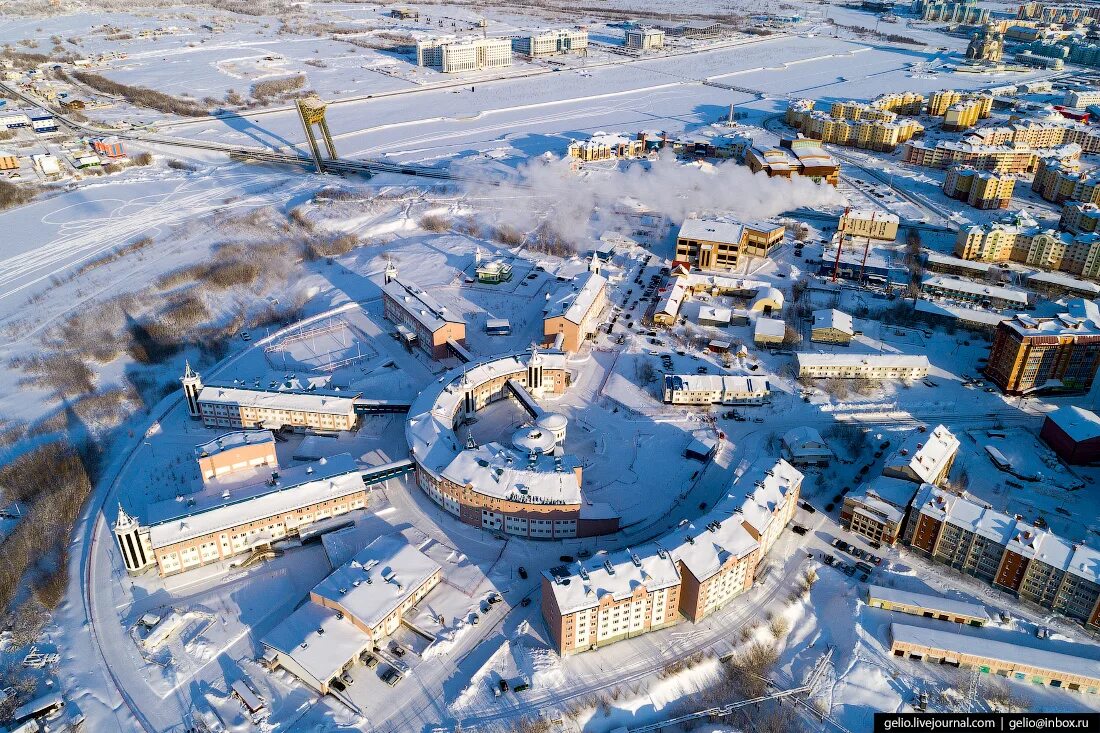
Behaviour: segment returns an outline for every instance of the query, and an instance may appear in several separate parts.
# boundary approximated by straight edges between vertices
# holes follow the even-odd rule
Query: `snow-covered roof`
[[[207,490],[175,500],[162,501],[149,506],[146,513],[153,547],[158,548],[250,522],[260,520],[325,500],[346,496],[364,489],[362,477],[355,460],[350,454],[345,453],[321,459],[317,462],[280,471],[278,479],[229,488],[224,483],[212,483]]]
[[[1059,427],[1072,439],[1077,442],[1100,438],[1100,417],[1094,412],[1075,405],[1067,405],[1059,408],[1047,414],[1046,417]]]
[[[994,326],[1010,317],[997,312],[967,307],[954,303],[939,303],[922,299],[917,299],[914,304],[914,309],[919,312],[929,313],[954,318],[964,322],[976,324],[982,326]]]
[[[800,426],[787,431],[783,436],[782,440],[788,451],[794,457],[817,456],[825,455],[832,456],[833,452],[817,430],[808,426]]]
[[[909,437],[885,463],[885,467],[902,470],[906,467],[922,482],[934,483],[945,465],[954,459],[960,445],[958,440],[944,425],[939,425],[927,434],[916,433]]]
[[[926,262],[939,265],[955,267],[981,273],[987,272],[993,267],[992,263],[973,261],[935,252],[929,252],[925,254]]]
[[[859,366],[864,365],[872,367],[891,368],[897,367],[917,369],[927,369],[929,365],[927,357],[920,355],[888,354],[854,354],[848,353],[822,354],[803,352],[798,352],[795,356],[800,368],[804,366]]]
[[[1020,642],[1012,643],[996,640],[987,636],[971,635],[935,628],[926,628],[894,623],[890,627],[891,637],[894,641],[932,648],[946,652],[996,660],[1003,663],[1024,668],[1036,668],[1050,672],[1055,677],[1064,674],[1078,675],[1100,682],[1100,661],[1093,659],[1056,652],[1027,645],[1032,643],[1032,638],[1022,634],[1017,635]]]
[[[907,605],[958,616],[988,620],[989,616],[984,606],[980,604],[956,600],[937,595],[906,591],[874,585],[869,585],[867,589],[869,600],[875,599],[888,602]]]
[[[773,464],[766,467],[758,465],[735,481],[734,489],[741,487],[749,490],[740,506],[741,516],[762,536],[774,518],[775,512],[787,502],[791,489],[801,484],[804,475],[781,457]]]
[[[901,510],[909,505],[918,489],[913,482],[902,479],[884,476],[877,476],[860,488],[862,495],[875,497]]]
[[[738,394],[766,394],[771,390],[767,379],[762,377],[701,374],[688,374],[686,375],[665,375],[666,386],[676,391],[686,391],[697,392],[701,391]]]
[[[767,285],[762,285],[758,290],[753,300],[750,305],[750,310],[761,310],[763,305],[767,304],[776,307],[782,307],[784,300],[783,293],[777,288]]]
[[[334,390],[311,390],[303,391],[237,386],[206,385],[200,391],[198,398],[199,403],[235,405],[260,409],[297,411],[339,415],[347,415],[354,411],[354,399],[361,395],[356,392],[338,392]]]
[[[698,320],[720,323],[730,323],[732,316],[732,312],[731,308],[711,306],[704,306],[699,309]]]
[[[216,455],[222,452],[248,445],[274,444],[275,440],[273,433],[269,430],[248,430],[232,432],[222,435],[195,448],[196,456],[205,457]]]
[[[670,553],[652,542],[632,550],[626,549],[608,553],[598,553],[591,558],[566,565],[565,574],[555,576],[546,570],[543,575],[551,579],[550,586],[558,607],[563,614],[596,606],[604,596],[610,595],[616,602],[632,597],[637,587],[642,586],[649,592],[677,586],[680,582],[680,573]]]
[[[759,317],[756,321],[754,329],[754,338],[767,337],[782,339],[785,334],[786,324],[783,320],[764,317]]]
[[[850,497],[853,503],[853,511],[857,514],[861,514],[868,517],[877,522],[883,519],[894,524],[900,524],[905,512],[873,495],[865,494],[863,495]]]
[[[743,525],[743,518],[738,514],[733,514],[723,509],[717,509],[665,536],[659,542],[702,583],[719,571],[730,558],[743,558],[760,547],[757,541]]]
[[[441,570],[441,566],[411,545],[398,533],[377,538],[313,588],[312,594],[338,605],[350,616],[368,628],[374,628],[412,596],[436,573]]]
[[[544,319],[562,317],[573,323],[580,324],[600,294],[606,287],[607,280],[600,273],[586,272],[582,277],[580,283],[575,282],[560,289],[544,308]]]
[[[975,296],[992,298],[1024,306],[1028,305],[1028,292],[1021,290],[1007,287],[991,285],[972,281],[936,275],[926,278],[922,283],[922,289],[934,288],[953,293],[962,293]]]
[[[434,333],[449,323],[464,324],[462,318],[450,311],[422,288],[412,283],[406,282],[396,277],[391,277],[381,286],[384,292],[416,321],[429,332]]]
[[[566,369],[566,356],[559,352],[535,352],[487,359],[450,371],[420,393],[410,408],[405,432],[413,457],[421,469],[463,485],[471,485],[475,491],[500,498],[512,496],[545,498],[550,503],[580,503],[580,494],[573,468],[578,464],[572,456],[561,456],[561,472],[554,457],[542,456],[531,466],[528,456],[497,444],[491,444],[475,449],[467,449],[460,444],[454,430],[455,416],[461,407],[467,390],[476,391],[479,385],[499,377],[524,375],[532,359],[537,359],[545,369]]]
[[[854,329],[852,316],[836,309],[822,309],[813,311],[813,329],[835,329],[850,336],[854,335]]]
[[[372,645],[371,638],[346,618],[337,618],[337,611],[307,601],[262,638],[261,644],[290,658],[309,675],[322,684],[327,683],[354,657]]]
[[[1038,272],[1032,274],[1027,277],[1028,282],[1040,283],[1063,286],[1081,292],[1087,292],[1095,296],[1100,294],[1100,284],[1073,277],[1064,273],[1056,272]]]
[[[480,494],[513,501],[537,504],[552,504],[575,505],[581,503],[581,489],[574,469],[581,465],[574,456],[566,455],[562,456],[536,455],[534,462],[529,455],[497,443],[490,443],[474,449],[465,449],[457,453],[442,473],[443,477],[460,486],[469,486]]]
[[[919,513],[977,534],[1003,545],[1015,553],[1041,562],[1095,583],[1100,583],[1100,551],[1083,544],[1073,544],[1058,536],[976,502],[925,483],[914,499],[913,507]]]
[[[740,245],[744,232],[744,224],[737,222],[727,222],[714,220],[692,219],[687,219],[681,224],[677,239],[687,239],[711,241],[734,245]]]
[[[1054,310],[1054,314],[1048,316],[1038,315],[1018,314],[1013,318],[1004,323],[1022,335],[1029,336],[1091,336],[1100,335],[1100,307],[1095,302],[1082,298],[1074,298],[1066,302],[1051,303],[1046,308]]]
[[[680,276],[673,279],[670,285],[661,296],[656,305],[655,309],[655,313],[662,313],[673,319],[678,314],[687,291],[687,277]]]

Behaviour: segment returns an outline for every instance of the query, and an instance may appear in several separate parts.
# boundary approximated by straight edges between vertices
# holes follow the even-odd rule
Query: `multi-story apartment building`
[[[517,53],[530,58],[544,58],[563,54],[574,53],[585,54],[588,44],[588,31],[583,29],[568,28],[552,30],[541,33],[517,37],[512,40],[512,49]]]
[[[979,122],[982,102],[976,99],[969,99],[952,105],[945,112],[942,126],[943,130],[957,132],[973,127]]]
[[[568,353],[577,352],[584,341],[598,329],[601,317],[608,303],[606,278],[596,272],[588,272],[575,282],[561,288],[544,307],[544,342]]]
[[[995,330],[986,371],[987,377],[1008,394],[1022,394],[1037,389],[1047,389],[1084,392],[1090,389],[1100,362],[1100,309],[1095,302],[1078,298],[1063,305],[1053,304],[1061,312],[1048,316],[1018,315],[1014,318],[1000,322]]]
[[[1100,133],[1092,127],[1065,119],[1054,121],[1015,121],[1006,125],[976,129],[964,136],[964,141],[984,145],[1025,145],[1035,149],[1046,149],[1069,145],[1078,145],[1083,153],[1093,153],[1100,152]]]
[[[1100,90],[1093,89],[1081,90],[1070,90],[1065,93],[1063,105],[1073,109],[1084,109],[1092,105],[1100,104]]]
[[[894,355],[888,354],[829,354],[797,353],[798,377],[815,378],[867,379],[890,379],[907,380],[920,379],[927,376],[929,367],[928,359],[924,356]]]
[[[881,94],[870,102],[871,106],[893,112],[899,115],[920,115],[927,101],[923,94],[907,91],[905,92],[893,92]]]
[[[814,110],[812,100],[795,100],[789,104],[786,115],[787,124],[800,130],[801,134],[808,138],[834,144],[888,152],[924,131],[924,127],[914,119],[899,119],[896,113],[868,104],[849,102],[834,103],[828,113]]]
[[[1100,172],[1093,170],[1081,173],[1078,160],[1066,162],[1044,159],[1039,162],[1031,188],[1044,199],[1056,203],[1071,201],[1089,204],[1100,204]]]
[[[435,68],[445,73],[455,73],[511,66],[512,59],[512,44],[509,38],[465,38],[445,37],[421,40],[417,44],[417,64],[421,66]]]
[[[1027,173],[1035,170],[1041,157],[1052,155],[1058,159],[1071,161],[1080,157],[1081,149],[1079,145],[1067,145],[1055,150],[1039,150],[1023,144],[1005,145],[986,145],[972,142],[941,140],[930,146],[918,141],[909,141],[904,145],[903,160],[908,164],[943,169],[956,165],[963,165],[979,169],[995,171],[1001,173]]]
[[[746,223],[696,219],[687,219],[682,224],[676,239],[676,262],[706,270],[736,269],[742,256],[755,257],[768,257],[775,246],[783,241],[785,226],[766,222]]]
[[[1060,228],[1076,234],[1084,234],[1097,232],[1100,227],[1100,206],[1095,203],[1088,203],[1076,201],[1066,203],[1063,207],[1059,224]]]
[[[812,312],[811,341],[821,343],[828,343],[848,345],[856,333],[851,315],[835,309],[819,309]]]
[[[1021,598],[1071,618],[1093,628],[1100,626],[1100,552],[1086,545],[1072,543],[1058,536],[971,500],[930,485],[923,485],[914,499],[905,531],[905,542],[917,552],[1007,591],[1015,593]]]
[[[604,160],[637,158],[646,154],[645,140],[640,137],[633,138],[615,133],[598,133],[586,140],[572,141],[567,148],[567,155],[572,158],[587,162]]]
[[[913,13],[920,16],[922,20],[969,25],[982,25],[989,19],[990,9],[979,6],[974,0],[914,0],[911,7]]]
[[[956,236],[955,252],[964,259],[985,262],[1018,262],[1050,270],[1059,271],[1086,278],[1100,278],[1100,232],[1076,233],[1041,228],[1032,218],[1020,215],[1003,222],[996,222],[982,226],[976,225],[959,231]],[[1072,211],[1069,220],[1086,226],[1089,220],[1084,216],[1076,220]]]
[[[193,419],[201,419],[206,427],[248,429],[267,428],[274,429],[287,428],[329,431],[354,430],[358,423],[354,402],[360,393],[322,387],[303,386],[296,382],[282,383],[266,388],[258,383],[251,387],[241,384],[204,384],[202,377],[187,364],[181,381],[189,414]]]
[[[965,201],[970,205],[980,209],[1008,208],[1017,178],[1013,175],[979,170],[966,166],[952,166],[948,171],[943,188],[945,195],[958,200]]]
[[[951,106],[960,102],[964,98],[964,94],[956,90],[946,89],[935,91],[929,98],[928,107],[928,114],[932,116],[943,117]]]
[[[382,289],[383,301],[383,313],[386,318],[397,325],[398,332],[406,342],[417,345],[435,359],[442,359],[454,353],[453,344],[465,348],[465,322],[460,316],[441,304],[425,290],[414,283],[400,279],[395,268],[391,262],[387,269]]]
[[[768,467],[751,469],[709,513],[646,545],[611,553],[598,553],[595,557],[556,568],[542,574],[542,613],[558,653],[565,655],[589,650],[688,620],[696,622],[722,608],[753,585],[758,564],[793,517],[800,493],[802,474],[782,459]]]
[[[901,537],[907,509],[917,489],[916,485],[906,479],[878,477],[857,491],[845,495],[840,514],[840,521],[843,527],[872,541],[893,546]]]

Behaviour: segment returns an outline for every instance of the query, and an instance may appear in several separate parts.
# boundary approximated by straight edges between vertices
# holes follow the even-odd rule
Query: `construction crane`
[[[628,733],[645,733],[681,723],[704,718],[724,716],[729,714],[738,709],[771,700],[780,699],[793,696],[796,701],[802,702],[797,696],[812,692],[818,683],[828,664],[833,647],[829,647],[819,658],[805,683],[798,687],[785,690],[780,690],[773,693],[735,702],[690,713],[636,728],[630,728]]]

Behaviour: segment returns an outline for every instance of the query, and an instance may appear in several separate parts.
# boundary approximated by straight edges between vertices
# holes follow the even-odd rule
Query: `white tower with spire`
[[[543,358],[536,345],[532,345],[531,350],[531,355],[528,361],[527,376],[527,387],[531,392],[541,391],[543,382],[543,371],[544,369]]]
[[[398,271],[396,266],[394,262],[390,261],[387,265],[385,272],[385,283],[387,284],[392,281],[396,279],[398,275]]]
[[[475,248],[475,252],[474,257],[475,261],[475,265],[479,267],[482,264],[483,254],[478,244]]]
[[[135,518],[127,513],[120,504],[118,510],[118,514],[113,530],[121,552],[127,572],[131,574],[140,573],[155,564],[155,559],[148,533]]]
[[[185,361],[185,372],[180,381],[182,384],[189,414],[191,418],[196,419],[201,417],[201,413],[199,405],[199,394],[203,387],[201,376],[190,367],[189,361]]]
[[[596,251],[593,251],[588,268],[591,273],[600,274],[601,272],[602,263]]]

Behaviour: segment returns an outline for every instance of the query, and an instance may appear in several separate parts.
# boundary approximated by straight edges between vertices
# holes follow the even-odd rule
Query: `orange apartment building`
[[[785,226],[763,222],[750,224],[712,220],[688,219],[683,222],[677,236],[675,262],[705,270],[730,270],[737,267],[742,256],[755,257],[768,257],[773,249],[782,242],[785,234]]]
[[[1083,299],[1073,299],[1066,304],[1065,311],[1045,317],[1022,314],[997,324],[985,374],[1007,394],[1024,394],[1036,389],[1046,388],[1055,390],[1087,392],[1091,388],[1100,360],[1100,309],[1095,302]]]
[[[562,288],[547,303],[544,309],[544,345],[570,353],[576,353],[585,339],[598,330],[601,315],[608,306],[607,280],[597,272],[588,272],[577,281]]]
[[[723,608],[754,584],[758,565],[794,515],[803,475],[782,459],[769,468],[748,473],[709,514],[643,546],[612,553],[598,553],[595,557],[544,572],[542,582],[542,613],[559,654],[566,655],[594,649],[687,620],[696,622]]]

